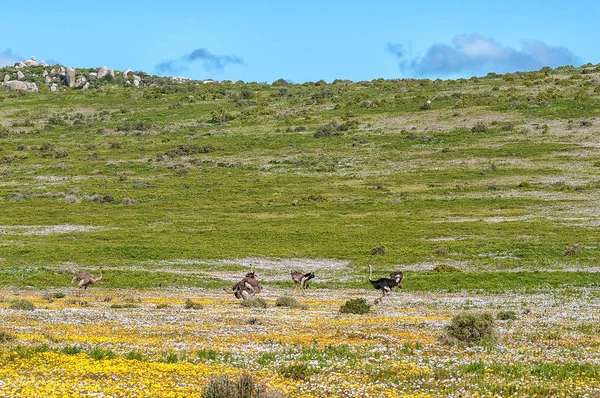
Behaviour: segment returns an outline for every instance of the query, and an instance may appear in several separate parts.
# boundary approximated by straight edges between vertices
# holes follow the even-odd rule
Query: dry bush
[[[249,372],[245,371],[235,381],[226,375],[216,376],[212,378],[202,394],[202,398],[284,398],[287,396],[275,391],[267,391],[265,386],[256,382],[253,376]]]

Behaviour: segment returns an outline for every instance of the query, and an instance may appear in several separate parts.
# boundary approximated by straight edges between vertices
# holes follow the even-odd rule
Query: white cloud
[[[553,47],[539,41],[524,41],[520,49],[515,49],[501,44],[492,39],[473,34],[455,36],[451,45],[443,44],[435,44],[428,49],[424,56],[409,58],[403,55],[402,48],[400,44],[388,44],[387,50],[399,59],[399,68],[404,73],[421,77],[434,77],[461,74],[485,74],[489,72],[503,73],[515,71],[523,71],[536,70],[545,66],[556,67],[563,65],[581,65],[581,60],[569,50],[563,47]]]

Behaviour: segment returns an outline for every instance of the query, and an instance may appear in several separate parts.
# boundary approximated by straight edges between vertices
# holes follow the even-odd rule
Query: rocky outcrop
[[[92,73],[88,73],[90,74],[88,75],[90,80],[94,80],[98,79],[98,74],[94,72],[90,72]]]
[[[99,68],[97,72],[97,78],[100,79],[101,79],[108,74],[108,68],[105,66],[103,66]]]
[[[16,80],[11,80],[9,81],[1,83],[5,90],[20,90],[24,91],[35,92],[40,91],[35,83],[24,82]]]
[[[65,78],[65,82],[68,87],[72,87],[75,86],[76,83],[75,78],[76,70],[72,68],[68,68],[66,71]]]
[[[18,62],[13,66],[18,69],[26,67],[26,64],[22,62]]]
[[[5,75],[3,82],[4,83],[8,82],[9,80],[10,82],[10,77],[7,73],[7,75]]]
[[[50,88],[50,91],[55,92],[58,90],[58,85],[55,83],[53,83]]]
[[[171,77],[170,80],[171,82],[176,83],[183,83],[188,80],[189,80],[188,78],[181,76],[177,76],[179,77]]]
[[[75,87],[80,87],[87,83],[87,79],[85,77],[81,76],[77,78],[75,82]]]
[[[127,75],[133,71],[129,68],[127,68],[123,73],[123,77],[126,78],[129,76]]]
[[[25,76],[23,73],[22,71],[21,73],[20,69],[18,72],[17,70],[17,78],[18,80],[22,80]]]

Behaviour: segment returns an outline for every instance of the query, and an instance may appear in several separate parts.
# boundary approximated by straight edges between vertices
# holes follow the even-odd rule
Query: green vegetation
[[[21,300],[15,300],[11,302],[9,308],[16,310],[22,310],[31,311],[35,310],[36,307],[35,307],[34,303],[28,300],[23,300],[19,299]]]
[[[288,296],[282,296],[276,299],[275,305],[279,307],[300,308],[302,308],[302,306],[298,301],[296,298]]]
[[[491,313],[487,312],[476,313],[474,312],[464,312],[455,316],[445,330],[445,334],[441,338],[443,344],[450,344],[465,343],[469,344],[486,343],[493,343],[495,339],[494,322],[494,318]]]
[[[538,71],[453,80],[404,79],[302,84],[225,82],[213,84],[173,83],[168,79],[137,72],[144,79],[141,88],[130,87],[122,75],[91,81],[89,90],[61,88],[56,94],[43,89],[38,93],[0,92],[0,203],[4,211],[0,214],[0,285],[21,288],[64,288],[70,280],[65,263],[89,268],[100,263],[108,268],[100,285],[109,288],[231,288],[230,283],[213,273],[240,271],[239,264],[221,264],[215,261],[257,257],[280,258],[317,258],[349,261],[347,267],[333,268],[313,282],[313,287],[366,287],[364,264],[385,269],[400,263],[406,268],[405,291],[457,291],[496,292],[597,287],[600,281],[592,269],[600,258],[594,232],[599,220],[593,204],[600,192],[598,154],[594,149],[600,108],[596,66]],[[25,80],[43,84],[42,67],[27,68]],[[430,271],[441,259],[449,269],[461,269],[460,275]],[[263,284],[282,284],[264,277]],[[13,66],[0,71],[15,74]]]
[[[185,300],[184,307],[186,309],[191,309],[198,310],[203,309],[203,305],[200,303],[195,302],[189,298]]]
[[[254,298],[247,300],[242,300],[241,302],[242,306],[252,308],[266,308],[267,306],[267,302],[263,299],[259,297],[254,297]]]
[[[354,299],[347,300],[345,304],[341,306],[339,311],[340,313],[363,314],[369,313],[371,309],[371,305],[367,303],[366,299],[362,298],[358,298]]]
[[[201,398],[284,398],[284,395],[276,391],[267,391],[265,387],[256,381],[252,375],[248,372],[244,372],[236,379],[232,379],[226,375],[212,377]]]
[[[4,330],[0,330],[0,343],[6,343],[16,339],[16,336],[13,334]]]

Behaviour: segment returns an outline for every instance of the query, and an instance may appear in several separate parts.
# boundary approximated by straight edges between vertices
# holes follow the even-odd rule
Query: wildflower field
[[[53,299],[29,292],[2,291],[1,315],[3,336],[0,376],[0,395],[5,396],[192,396],[201,394],[211,376],[248,370],[270,388],[292,397],[565,396],[597,396],[600,392],[600,327],[597,321],[599,303],[598,292],[581,291],[576,294],[522,294],[488,295],[417,293],[395,293],[364,315],[340,314],[339,308],[348,298],[377,296],[372,291],[315,289],[297,298],[304,307],[295,309],[274,306],[276,298],[291,291],[274,288],[260,294],[269,302],[266,309],[245,308],[222,292],[191,289],[184,292],[144,290],[134,291],[95,289],[81,294],[71,287],[64,298]],[[496,321],[496,344],[446,346],[439,340],[453,315],[466,310],[496,313],[511,310],[517,319]],[[36,310],[10,309],[10,303],[16,299],[33,301]],[[185,301],[190,298],[203,309],[185,309]]]
[[[0,92],[0,396],[13,397],[178,397],[201,396],[216,376],[250,374],[272,393],[292,397],[600,397],[600,241],[600,65],[588,65],[451,80],[409,79],[291,83],[281,79],[272,83],[176,81],[136,71],[138,87],[128,75],[92,80],[87,90],[60,86],[52,93],[43,76],[51,67],[34,66],[23,69],[23,81],[40,84],[40,92]],[[245,306],[224,291],[246,274],[252,265],[263,282],[266,308]],[[375,279],[402,270],[404,288],[373,304],[382,295],[368,282],[370,264]],[[295,292],[289,269],[316,273],[305,295]],[[104,277],[84,291],[69,283],[74,274],[87,271],[97,276],[101,265]],[[365,298],[369,313],[354,315],[346,301]],[[455,335],[453,327],[467,321],[478,327]],[[291,296],[300,302],[292,308],[276,304]],[[0,76],[17,74],[15,67],[0,68]],[[98,70],[78,69],[78,78]]]

